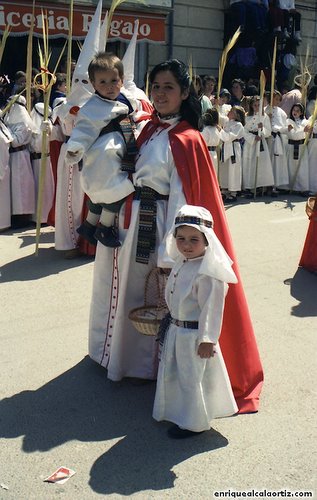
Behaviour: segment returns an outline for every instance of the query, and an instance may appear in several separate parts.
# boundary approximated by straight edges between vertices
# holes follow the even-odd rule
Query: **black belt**
[[[294,160],[298,160],[299,158],[299,146],[303,144],[304,144],[305,140],[303,139],[299,140],[295,140],[289,139],[288,142],[289,145],[293,145],[294,147],[293,154],[293,158]]]
[[[150,255],[155,250],[156,238],[156,221],[157,209],[156,204],[157,200],[168,200],[168,195],[162,195],[151,188],[146,186],[141,187],[136,187],[134,198],[140,200],[139,221],[138,237],[137,241],[136,258],[136,262],[148,264]]]
[[[66,135],[65,138],[65,143],[67,143],[70,138],[71,137]]]
[[[31,158],[31,160],[35,160],[40,159],[42,158],[42,153],[31,152],[30,156]],[[43,156],[45,157],[49,157],[50,155],[50,153],[45,153]]]
[[[174,324],[179,327],[190,329],[198,329],[199,325],[199,322],[197,321],[184,321],[172,318],[171,319],[171,323]]]
[[[272,138],[276,138],[276,136],[280,136],[281,135],[279,131],[277,132],[273,132],[272,130],[271,135],[274,137]]]
[[[313,133],[312,136],[312,138],[317,138],[317,133]]]
[[[208,146],[208,150],[211,151],[216,151],[216,146]]]
[[[12,153],[20,151],[27,149],[27,146],[25,145],[20,145],[22,146],[14,147],[10,147],[9,149],[9,153]]]

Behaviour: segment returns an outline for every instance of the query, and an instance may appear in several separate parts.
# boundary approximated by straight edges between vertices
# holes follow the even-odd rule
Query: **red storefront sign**
[[[152,42],[165,43],[165,16],[161,15],[145,13],[115,12],[111,24],[109,40],[125,40],[130,39],[133,33],[135,19],[139,19],[139,27],[138,40],[148,40]],[[32,20],[32,2],[28,4],[22,2],[0,1],[0,33],[3,33],[6,26],[10,26],[10,35],[15,36],[27,35],[31,26]],[[67,37],[69,28],[69,12],[66,6],[60,6],[46,2],[43,4],[39,2],[35,7],[35,17],[34,36],[42,36],[42,26],[43,22],[42,15],[42,9],[48,20],[49,36],[53,38],[62,37]],[[73,39],[82,39],[86,36],[90,22],[94,13],[93,9],[80,6],[74,6],[73,17]]]

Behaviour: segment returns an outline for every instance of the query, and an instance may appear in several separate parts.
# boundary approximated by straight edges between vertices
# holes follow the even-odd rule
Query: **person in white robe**
[[[46,223],[48,216],[53,204],[55,187],[53,174],[49,151],[49,139],[52,128],[51,116],[52,112],[51,108],[49,108],[48,116],[50,120],[44,121],[44,103],[39,102],[34,105],[30,115],[34,125],[32,136],[29,146],[35,182],[36,207],[37,206],[39,190],[40,176],[42,165],[42,136],[43,130],[47,135],[47,152],[43,152],[46,158],[45,175],[43,183],[42,206],[40,223]],[[37,213],[36,210],[31,219],[36,222]]]
[[[286,152],[287,148],[287,114],[279,107],[282,97],[279,91],[274,91],[273,102],[273,107],[267,106],[265,109],[266,114],[271,118],[271,128],[272,130],[271,135],[268,139],[268,143],[272,165],[274,178],[274,187],[271,194],[276,193],[276,188],[288,186],[289,180],[287,161],[287,156]]]
[[[245,111],[241,106],[233,106],[230,110],[228,114],[229,119],[224,126],[222,139],[223,143],[221,153],[221,160],[219,166],[219,178],[221,190],[225,197],[225,201],[233,202],[237,200],[237,192],[241,191],[242,175],[242,152],[240,140],[244,137]]]
[[[208,148],[213,164],[215,170],[218,178],[219,175],[218,168],[218,160],[217,147],[223,139],[224,141],[224,135],[222,127],[219,124],[219,111],[215,108],[211,108],[204,113],[202,118],[203,118],[204,127],[201,133],[204,138]]]
[[[28,146],[30,142],[34,125],[26,108],[26,100],[24,96],[20,95],[4,116],[4,122],[10,129],[13,139],[9,150],[10,154],[11,195],[11,201],[12,215],[25,215],[34,213],[35,209],[35,184],[32,166]],[[10,99],[15,99],[15,96],[11,96]]]
[[[13,138],[9,129],[4,123],[0,117],[0,231],[3,231],[11,227],[11,194],[10,183],[9,154],[9,148]]]
[[[167,239],[167,251],[175,263],[168,278],[165,293],[165,297],[169,310],[169,326],[159,333],[162,346],[153,412],[154,419],[161,421],[165,420],[175,424],[168,431],[168,435],[173,438],[186,438],[210,429],[211,423],[214,418],[230,416],[238,412],[226,368],[218,341],[220,335],[226,294],[230,283],[236,283],[237,279],[232,267],[232,261],[216,236],[213,229],[213,218],[209,211],[203,207],[184,205],[177,214],[173,228]]]
[[[289,187],[292,191],[305,194],[305,197],[309,189],[309,172],[308,151],[305,144],[306,135],[309,131],[309,121],[304,116],[304,107],[300,102],[292,106],[290,113],[290,118],[287,119],[288,133],[287,131],[288,139],[287,154],[289,178]]]
[[[249,111],[246,117],[246,122],[244,132],[244,137],[245,141],[243,149],[243,158],[242,162],[243,166],[242,183],[243,188],[248,190],[260,187],[274,186],[274,178],[270,155],[266,139],[271,135],[271,126],[269,118],[266,114],[259,113],[260,98],[256,95],[250,99]]]

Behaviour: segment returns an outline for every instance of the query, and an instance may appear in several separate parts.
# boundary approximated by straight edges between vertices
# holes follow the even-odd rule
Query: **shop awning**
[[[139,29],[138,40],[146,40],[158,43],[165,43],[165,16],[161,14],[123,11],[125,12],[115,12],[112,20],[110,32],[109,41],[130,39],[132,35],[134,26],[134,21],[139,18]],[[10,26],[10,36],[20,36],[28,34],[32,21],[32,3],[17,2],[11,1],[0,1],[0,32],[2,34],[6,26]],[[35,6],[35,19],[34,36],[42,36],[42,9],[48,20],[49,36],[53,38],[62,37],[66,38],[68,35],[68,29],[69,25],[68,20],[69,15],[68,6],[58,5],[47,2],[36,2],[39,4]],[[74,6],[73,19],[73,39],[84,39],[87,33],[94,9],[90,7]]]

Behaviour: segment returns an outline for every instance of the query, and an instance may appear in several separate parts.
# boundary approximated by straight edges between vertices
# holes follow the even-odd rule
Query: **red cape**
[[[192,128],[187,122],[182,121],[169,132],[170,143],[175,164],[183,185],[183,189],[187,203],[207,208],[213,216],[216,234],[234,263],[233,268],[239,281],[236,285],[230,285],[225,305],[223,323],[220,339],[220,344],[234,394],[240,413],[254,412],[258,410],[259,398],[263,382],[263,372],[248,308],[239,272],[218,183],[207,146],[200,133]],[[149,138],[156,128],[150,121],[144,128],[139,138],[140,143]]]
[[[309,271],[317,273],[317,201],[315,201],[312,215],[311,215],[307,233],[302,254],[300,259],[299,266],[304,268]]]

